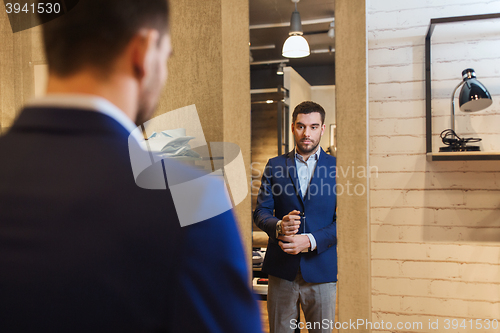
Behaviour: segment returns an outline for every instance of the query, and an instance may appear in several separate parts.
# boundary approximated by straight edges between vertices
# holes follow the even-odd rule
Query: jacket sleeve
[[[321,229],[317,230],[312,233],[316,241],[316,249],[318,254],[319,254],[327,250],[331,247],[337,244],[336,220],[336,207],[333,217],[332,223],[325,227]]]
[[[273,167],[270,159],[264,170],[258,195],[256,208],[253,215],[254,222],[258,227],[267,233],[270,238],[276,240],[276,224],[280,219],[274,216],[275,203],[272,190],[273,182]]]
[[[175,309],[173,315],[174,321],[169,329],[170,332],[249,333],[262,332],[260,315],[260,311],[248,283],[248,261],[244,253],[240,237],[232,210],[215,217],[185,227],[182,255],[178,260],[178,266],[172,268],[172,274],[177,275],[171,292],[176,296],[171,301]]]

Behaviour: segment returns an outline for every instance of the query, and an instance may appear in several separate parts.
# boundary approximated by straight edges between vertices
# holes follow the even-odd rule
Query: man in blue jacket
[[[336,159],[323,151],[319,145],[320,140],[325,130],[325,111],[319,104],[307,101],[296,106],[292,118],[292,131],[296,144],[295,149],[286,154],[270,159],[264,171],[254,216],[255,223],[268,234],[269,238],[263,269],[269,275],[268,310],[271,333],[292,332],[296,327],[299,314],[299,303],[302,307],[309,332],[331,332],[333,327],[335,308],[337,274],[336,229],[336,190],[335,185]]]
[[[173,198],[174,185],[161,176],[157,190],[143,189],[136,184],[129,154],[129,145],[136,147],[140,143],[130,133],[151,116],[167,76],[167,60],[171,52],[167,0],[84,0],[66,13],[43,26],[43,36],[49,71],[47,96],[35,100],[24,108],[8,133],[0,139],[0,332],[132,332],[205,332],[250,333],[261,332],[260,313],[248,285],[248,269],[232,210],[182,228]],[[205,174],[167,158],[154,165],[161,174],[174,172],[174,181],[202,178]],[[207,191],[224,185],[218,180],[210,179],[196,190],[219,201],[228,200],[222,191]],[[192,210],[202,211],[204,205],[193,205]]]

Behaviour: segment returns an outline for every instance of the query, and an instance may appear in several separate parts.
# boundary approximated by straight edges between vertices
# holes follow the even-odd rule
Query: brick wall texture
[[[369,156],[371,169],[370,192],[372,322],[391,322],[392,328],[380,327],[373,332],[500,332],[500,325],[493,320],[500,320],[500,161],[427,162],[425,151],[425,78],[424,49],[425,37],[431,18],[494,13],[500,13],[500,1],[432,0],[370,0],[367,4],[369,107]],[[451,92],[460,81],[463,68],[475,68],[478,78],[489,90],[493,97],[494,104],[481,112],[465,114],[457,110],[457,134],[469,137],[481,137],[481,150],[500,152],[500,19],[437,26],[432,39],[433,137],[433,150],[437,151],[442,144],[439,137],[441,131],[450,127]],[[407,325],[397,328],[398,321]],[[420,327],[408,323],[423,323]]]

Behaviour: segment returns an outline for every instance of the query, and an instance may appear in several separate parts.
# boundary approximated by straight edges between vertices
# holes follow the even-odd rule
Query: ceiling
[[[250,14],[250,39],[251,47],[270,45],[275,45],[274,49],[251,50],[252,57],[254,62],[269,61],[281,59],[286,60],[281,54],[283,44],[288,36],[290,19],[295,7],[294,3],[290,0],[249,0]],[[290,59],[286,65],[295,67],[314,66],[333,66],[334,62],[334,52],[314,53],[315,50],[325,50],[334,49],[335,39],[328,37],[327,33],[334,16],[334,0],[301,0],[297,5],[301,18],[304,35],[310,46],[311,51],[311,55],[307,57],[298,59]],[[281,22],[288,26],[256,28],[255,25],[265,25],[280,24]],[[252,69],[262,68],[272,66],[277,68],[278,64],[268,65],[253,65]],[[322,19],[323,23],[307,24],[307,21],[319,20]]]

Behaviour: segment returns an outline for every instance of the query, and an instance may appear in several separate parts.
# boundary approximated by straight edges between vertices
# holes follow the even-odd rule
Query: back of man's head
[[[156,29],[162,34],[167,33],[169,25],[168,17],[169,13],[168,0],[81,0],[72,10],[58,18],[43,25],[43,37],[46,55],[50,73],[62,77],[70,76],[85,67],[90,66],[98,70],[104,75],[108,74],[112,69],[113,62],[124,50],[133,36],[143,28]]]

